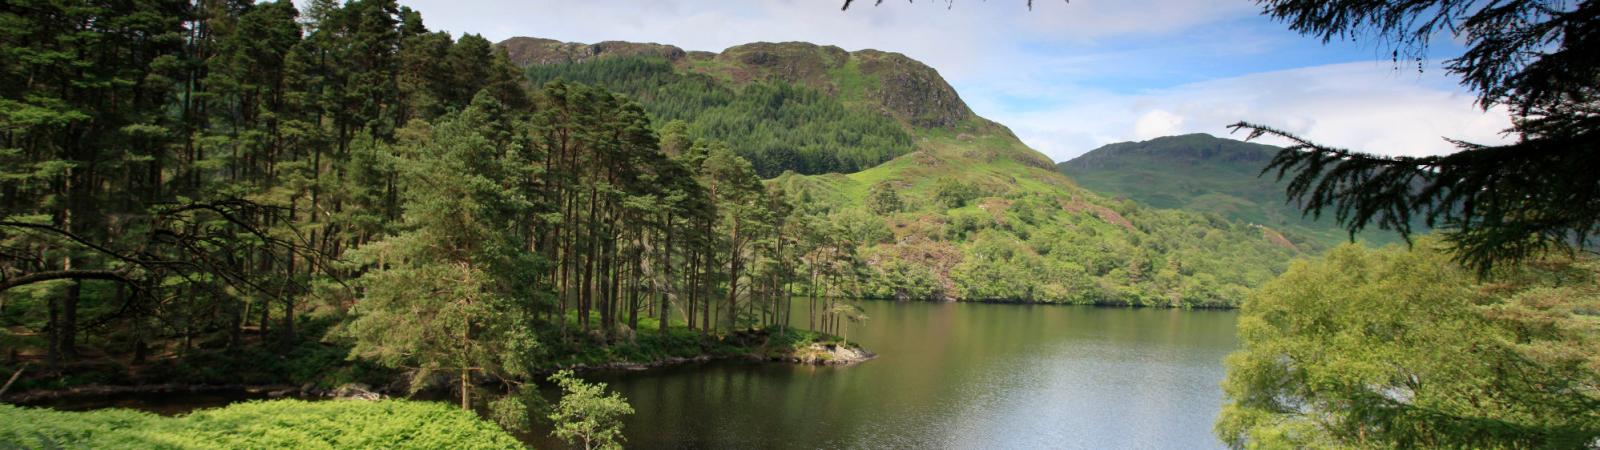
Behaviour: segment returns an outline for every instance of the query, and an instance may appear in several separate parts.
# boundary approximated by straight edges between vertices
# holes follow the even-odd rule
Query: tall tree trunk
[[[58,335],[60,340],[59,351],[63,360],[73,360],[77,358],[76,345],[76,328],[78,305],[81,293],[81,281],[74,280],[66,287],[64,296],[62,300],[62,304]]]
[[[470,369],[466,368],[463,368],[459,376],[460,392],[460,405],[462,410],[471,410],[470,397]]]
[[[664,254],[662,258],[661,265],[663,272],[663,283],[658,307],[659,321],[658,333],[666,336],[670,319],[670,301],[673,285],[673,281],[671,272],[672,260],[672,213],[667,213],[663,235],[665,243]]]
[[[62,328],[60,314],[62,300],[57,298],[52,297],[48,302],[48,311],[47,328],[49,331],[47,337],[47,358],[49,365],[53,367],[58,366],[62,359],[60,347],[61,340],[59,334]]]

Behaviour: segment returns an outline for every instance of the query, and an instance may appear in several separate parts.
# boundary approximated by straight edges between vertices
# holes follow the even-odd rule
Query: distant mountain
[[[684,51],[668,45],[619,42],[580,44],[533,38],[514,38],[501,43],[514,63],[522,65],[535,84],[557,79],[602,86],[637,100],[658,121],[682,120],[692,138],[725,141],[769,179],[768,187],[787,191],[803,208],[824,214],[836,225],[836,238],[854,242],[867,264],[868,282],[853,287],[859,295],[908,299],[989,300],[1172,306],[1230,306],[1243,299],[1249,289],[1277,275],[1302,249],[1268,228],[1185,211],[1156,209],[1086,191],[1061,174],[1049,158],[1025,145],[1006,127],[975,115],[936,70],[901,54],[871,50],[849,52],[836,47],[793,42],[744,44],[717,53]]]
[[[1260,173],[1280,148],[1201,134],[1157,138],[1141,142],[1126,142],[1107,145],[1057,165],[1059,170],[1085,188],[1109,196],[1126,198],[1154,207],[1218,214],[1229,219],[1266,226],[1279,231],[1292,241],[1322,247],[1348,241],[1348,233],[1330,217],[1315,219],[1303,215],[1298,205],[1288,202],[1283,184],[1277,181],[1275,173]],[[1399,241],[1394,233],[1372,229],[1357,236],[1361,239],[1378,244]]]

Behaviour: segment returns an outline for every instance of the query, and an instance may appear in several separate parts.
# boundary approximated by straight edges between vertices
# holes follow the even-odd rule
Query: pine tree
[[[405,195],[405,231],[360,248],[359,256],[376,267],[361,278],[365,290],[348,330],[355,343],[352,353],[392,366],[416,368],[412,389],[422,389],[424,380],[440,371],[458,377],[462,409],[469,409],[473,373],[499,378],[524,374],[520,352],[531,349],[525,327],[531,322],[531,311],[516,302],[509,289],[533,263],[514,235],[506,233],[526,211],[527,204],[498,181],[506,177],[504,161],[518,150],[515,142],[497,138],[492,131],[508,127],[499,104],[483,94],[466,111],[446,116],[404,162],[403,172],[408,188]]]

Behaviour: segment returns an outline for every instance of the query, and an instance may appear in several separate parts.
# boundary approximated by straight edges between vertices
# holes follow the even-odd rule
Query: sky
[[[1447,36],[1438,39],[1423,61],[1393,61],[1391,49],[1374,42],[1322,41],[1295,33],[1264,15],[1253,0],[1036,0],[1031,12],[1023,0],[890,0],[879,6],[860,0],[846,12],[837,0],[400,0],[401,4],[421,11],[429,29],[480,34],[494,42],[523,35],[587,43],[614,40],[671,44],[690,50],[716,51],[748,42],[804,41],[856,50],[869,48],[903,53],[938,69],[976,113],[1009,126],[1025,143],[1061,162],[1106,144],[1196,132],[1243,139],[1243,132],[1231,134],[1226,125],[1243,120],[1287,130],[1327,145],[1388,155],[1449,154],[1454,148],[1445,137],[1487,144],[1506,142],[1510,120],[1504,108],[1480,109],[1475,96],[1440,67],[1461,51],[1461,45]]]

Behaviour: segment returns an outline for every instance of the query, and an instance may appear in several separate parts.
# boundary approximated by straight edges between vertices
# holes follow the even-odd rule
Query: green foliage
[[[490,449],[517,449],[523,447],[514,437],[469,413],[439,403],[395,400],[375,401],[320,401],[278,400],[235,404],[223,408],[197,411],[173,419],[130,410],[112,409],[83,412],[67,412],[0,405],[0,447],[32,449],[64,448],[197,449],[297,448],[357,449],[366,448],[418,449],[445,448]]]
[[[550,377],[550,381],[557,384],[562,392],[561,399],[548,417],[554,425],[552,435],[571,444],[581,443],[584,449],[621,449],[623,440],[621,417],[635,413],[633,409],[619,393],[607,393],[605,383],[589,383],[578,378],[569,371],[560,371]]]
[[[462,386],[469,385],[473,371],[499,377],[526,374],[525,356],[533,351],[534,343],[522,330],[529,316],[513,299],[517,276],[529,273],[536,260],[521,252],[518,236],[505,232],[524,216],[527,207],[502,180],[517,169],[514,161],[527,160],[520,142],[495,132],[510,128],[498,101],[483,95],[462,113],[445,115],[415,151],[405,151],[400,174],[407,188],[402,208],[406,211],[402,232],[362,247],[355,255],[377,267],[359,280],[364,289],[346,333],[354,340],[353,354],[387,366],[416,368],[414,380],[426,380],[438,371],[460,377]],[[427,386],[413,381],[413,391]],[[463,392],[462,408],[469,407]]]
[[[786,177],[776,181],[800,192],[817,191],[813,198],[828,199],[841,194],[856,197],[831,204],[837,237],[860,244],[858,250],[866,265],[847,294],[904,299],[944,299],[1186,307],[1227,307],[1239,304],[1249,290],[1275,277],[1301,249],[1276,241],[1270,230],[1186,211],[1150,209],[1130,202],[1111,201],[1076,188],[1060,174],[1004,158],[984,160],[967,157],[975,153],[969,142],[953,138],[945,148],[936,140],[930,149],[848,177],[844,182]],[[946,198],[974,195],[963,207],[946,210],[919,210],[880,218],[867,211],[869,187],[884,180],[906,180],[897,190],[904,201],[938,204],[941,191]]]
[[[911,137],[896,121],[878,112],[847,106],[832,95],[781,81],[763,81],[741,86],[699,73],[681,71],[663,59],[631,57],[606,57],[582,62],[531,66],[527,76],[537,84],[559,79],[596,85],[620,92],[641,103],[656,121],[685,121],[689,134],[699,138],[727,142],[739,155],[753,162],[756,172],[770,178],[788,170],[809,174],[833,172],[847,173],[869,168],[911,150]]]
[[[891,183],[886,181],[875,184],[869,189],[866,200],[866,206],[868,210],[875,214],[880,215],[890,214],[901,211],[903,207],[902,201],[898,195],[895,186]]]
[[[1316,262],[1297,262],[1287,273],[1253,293],[1238,324],[1244,348],[1228,358],[1227,401],[1216,430],[1229,445],[1242,448],[1325,447],[1378,448],[1580,448],[1600,439],[1600,396],[1593,388],[1600,379],[1600,358],[1593,350],[1600,342],[1600,323],[1593,314],[1600,309],[1600,262],[1553,256],[1498,270],[1495,282],[1478,282],[1473,273],[1450,262],[1449,253],[1437,241],[1427,238],[1409,250],[1394,247],[1372,250],[1352,245],[1341,246]]]
[[[969,202],[982,196],[981,192],[974,186],[947,179],[941,179],[934,187],[933,198],[936,204],[945,209],[953,209],[965,207]]]
[[[511,394],[502,396],[489,402],[485,414],[503,429],[515,433],[527,433],[531,431],[533,423],[536,417],[542,417],[550,407],[543,397],[539,395],[536,389],[532,389],[527,386],[518,386]]]
[[[519,386],[536,365],[585,358],[625,358],[669,352],[720,352],[737,346],[703,345],[742,326],[785,327],[800,265],[794,262],[804,224],[820,222],[827,211],[795,207],[787,191],[761,183],[761,168],[740,154],[760,154],[775,167],[865,167],[908,149],[909,137],[891,117],[849,108],[821,92],[782,83],[759,83],[732,89],[699,77],[675,75],[652,61],[585,68],[624,85],[663,117],[694,114],[657,130],[643,106],[602,88],[553,81],[530,92],[506,55],[480,36],[430,32],[417,12],[388,0],[312,1],[301,15],[291,2],[149,2],[113,6],[47,2],[0,14],[5,69],[0,74],[0,274],[0,337],[11,359],[33,365],[17,387],[49,389],[94,382],[333,383],[410,374],[416,390],[446,374],[470,408],[473,384],[487,379]],[[853,251],[813,253],[812,264],[855,267]],[[503,398],[490,404],[498,419],[529,415],[527,405]],[[785,160],[779,153],[809,155],[803,164]],[[618,78],[606,67],[643,71]],[[637,336],[653,326],[656,341]]]

